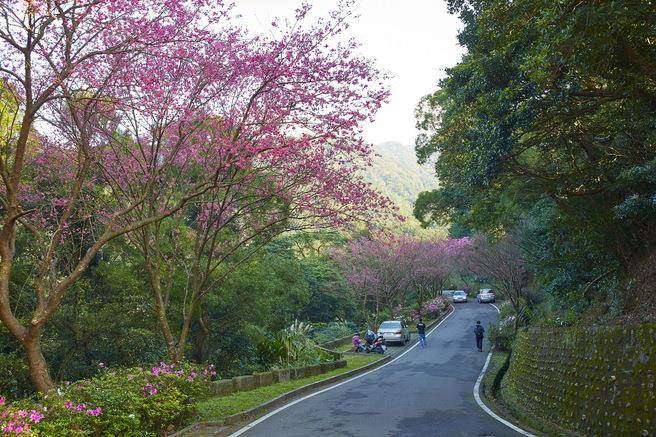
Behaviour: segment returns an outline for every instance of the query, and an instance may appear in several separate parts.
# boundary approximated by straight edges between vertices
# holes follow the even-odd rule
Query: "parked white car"
[[[458,290],[453,293],[453,302],[456,303],[467,303],[467,294],[462,290]]]
[[[378,334],[383,336],[385,342],[395,342],[403,344],[410,340],[410,334],[409,330],[407,326],[404,322],[396,320],[392,320],[390,321],[385,321],[381,323],[378,330]]]
[[[490,289],[480,289],[478,294],[477,295],[477,299],[478,303],[491,303],[495,302],[495,293]]]

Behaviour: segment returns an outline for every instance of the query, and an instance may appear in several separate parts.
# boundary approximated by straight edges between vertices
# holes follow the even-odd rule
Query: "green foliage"
[[[518,327],[522,326],[526,322],[524,305],[519,315],[513,306],[506,302],[499,306],[499,314],[497,322],[489,326],[487,332],[489,340],[496,350],[501,351],[508,352],[512,351],[513,343],[515,339]]]
[[[0,394],[9,395],[13,397],[21,397],[29,395],[34,391],[30,380],[27,366],[24,360],[16,353],[12,352],[10,353],[0,353],[0,375],[3,375],[0,379]]]
[[[295,320],[293,324],[288,328],[273,335],[261,335],[257,344],[258,355],[266,366],[277,367],[296,367],[305,365],[316,364],[330,359],[330,356],[320,349],[317,346],[308,335],[312,328],[311,325]]]
[[[300,318],[317,322],[330,322],[335,319],[349,320],[355,317],[357,310],[351,295],[347,292],[348,286],[344,277],[333,259],[329,255],[321,254],[321,255],[306,257],[300,260],[300,266],[311,293],[307,302],[300,314]]]
[[[312,331],[309,334],[314,341],[319,344],[346,337],[354,334],[359,331],[358,327],[352,322],[331,322],[329,323],[314,323]]]
[[[515,335],[514,329],[512,323],[499,323],[490,325],[488,329],[488,339],[495,348],[500,351],[511,351]]]
[[[656,49],[651,39],[656,21],[656,6],[647,2],[578,2],[537,0],[468,2],[456,0],[448,1],[451,12],[459,15],[465,25],[458,38],[468,51],[459,64],[447,71],[447,77],[440,82],[439,90],[421,100],[416,114],[422,134],[417,138],[416,153],[422,162],[434,157],[441,188],[421,194],[415,206],[415,216],[425,223],[453,223],[452,234],[463,234],[473,229],[495,235],[514,233],[524,234],[527,255],[536,272],[536,286],[562,298],[564,308],[575,307],[577,312],[597,312],[601,317],[614,318],[623,307],[622,284],[632,280],[629,266],[649,256],[656,241],[656,172],[656,118],[654,110],[656,87],[653,77]]]
[[[53,320],[56,330],[44,340],[44,350],[55,370],[54,374],[61,380],[74,380],[91,376],[96,373],[98,363],[102,362],[113,367],[128,366],[157,362],[165,357],[165,347],[158,333],[151,300],[143,283],[143,276],[138,273],[140,267],[126,260],[121,248],[114,246],[114,252],[110,247],[106,252],[106,259],[100,261],[89,273],[66,297],[59,312]]]
[[[333,232],[319,233],[298,233],[275,239],[223,281],[208,295],[193,321],[186,356],[190,361],[215,363],[219,373],[227,377],[269,369],[272,365],[287,365],[287,350],[275,351],[275,338],[296,319],[331,323],[335,320],[351,320],[355,311],[355,305],[339,269],[328,255],[329,248],[343,243],[345,237]],[[111,368],[136,366],[159,361],[166,356],[166,348],[161,336],[140,256],[120,240],[116,240],[99,254],[91,267],[66,295],[43,340],[43,350],[55,379],[59,381],[72,381],[92,377],[99,372],[99,362]],[[32,393],[32,388],[23,357],[17,354],[18,346],[4,329],[0,327],[0,374],[8,376],[0,379],[0,394],[22,396]],[[184,270],[172,263],[164,283],[169,291],[169,314],[176,327],[179,321],[181,295],[186,279]],[[29,310],[34,304],[31,293],[16,293],[11,304],[22,318],[29,317]],[[312,348],[292,352],[298,362],[310,364],[325,360],[324,354]],[[28,287],[29,264],[24,265],[17,258],[16,287]],[[273,352],[266,352],[262,338],[272,339]],[[24,244],[19,237],[17,245]]]
[[[227,376],[246,374],[265,369],[271,361],[267,354],[260,356],[257,345],[266,337],[289,326],[302,312],[309,300],[309,289],[299,261],[295,256],[291,244],[284,240],[277,240],[265,248],[261,254],[252,258],[225,281],[219,289],[208,295],[201,310],[202,322],[195,323],[192,328],[190,356],[196,360],[216,363],[218,372]]]

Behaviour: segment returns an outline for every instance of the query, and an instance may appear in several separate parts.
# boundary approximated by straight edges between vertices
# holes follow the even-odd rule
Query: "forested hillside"
[[[386,142],[374,146],[375,155],[373,165],[366,170],[366,178],[371,181],[376,189],[390,198],[399,207],[400,213],[408,219],[406,224],[413,228],[418,228],[418,223],[412,213],[414,202],[420,192],[437,188],[437,183],[430,165],[419,165],[412,146],[402,144],[398,142]]]

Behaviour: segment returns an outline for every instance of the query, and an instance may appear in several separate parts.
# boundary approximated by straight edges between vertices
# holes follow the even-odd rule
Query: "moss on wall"
[[[634,326],[610,326],[583,328],[533,328],[521,331],[515,344],[508,373],[501,386],[503,400],[511,404],[513,408],[581,435],[609,435],[656,436],[656,323]]]

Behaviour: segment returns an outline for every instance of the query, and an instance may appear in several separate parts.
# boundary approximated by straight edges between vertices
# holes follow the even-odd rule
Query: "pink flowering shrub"
[[[424,322],[438,318],[449,306],[449,301],[443,297],[439,296],[423,303],[421,307],[421,311],[418,311],[416,307],[406,307],[398,306],[394,308],[393,317],[391,318],[402,320],[412,326],[421,316],[424,320]]]
[[[217,375],[212,365],[204,368],[184,363],[180,364],[161,363],[150,368],[105,369],[96,377],[61,386],[56,391],[39,397],[10,403],[5,397],[0,397],[0,430],[6,435],[134,435],[135,430],[139,430],[139,436],[161,435],[183,425],[194,413],[194,404],[209,395],[207,382]]]
[[[441,296],[439,296],[423,303],[420,312],[415,309],[410,311],[410,316],[413,321],[417,320],[421,317],[428,319],[434,319],[438,317],[444,311],[448,308],[449,304],[448,300]]]
[[[15,435],[36,435],[33,427],[42,421],[45,416],[41,410],[24,408],[19,405],[9,405],[6,398],[0,395],[0,430],[2,434]]]

